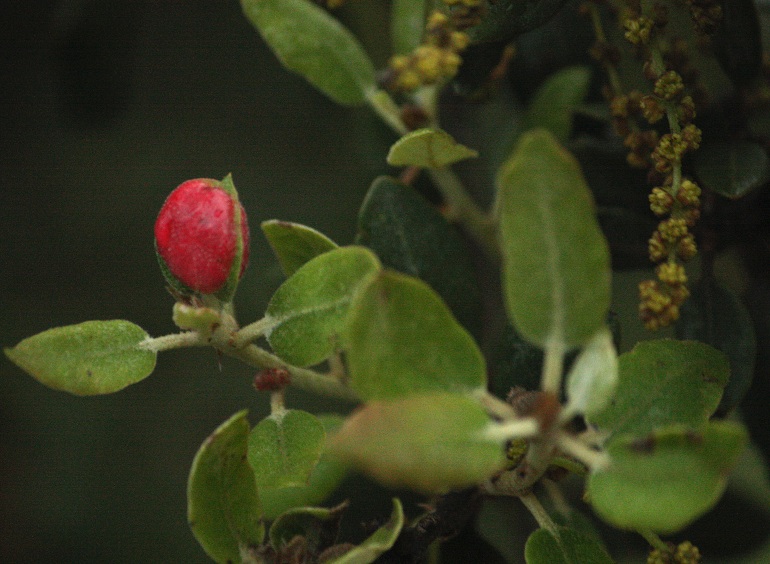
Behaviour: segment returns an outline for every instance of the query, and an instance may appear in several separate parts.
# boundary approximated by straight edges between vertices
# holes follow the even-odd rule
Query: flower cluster
[[[433,84],[453,77],[457,72],[462,61],[460,55],[470,43],[470,37],[462,30],[477,23],[483,6],[480,0],[443,0],[451,8],[448,14],[436,9],[427,18],[425,37],[422,44],[408,55],[396,55],[391,58],[382,82],[389,90],[405,92],[411,91],[421,86]]]
[[[672,543],[668,550],[656,549],[652,550],[649,555],[647,560],[647,564],[698,564],[701,560],[700,550],[689,541],[684,541],[675,547]]]

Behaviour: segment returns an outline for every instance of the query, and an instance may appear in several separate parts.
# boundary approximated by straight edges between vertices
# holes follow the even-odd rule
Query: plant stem
[[[387,92],[383,90],[374,90],[367,94],[367,100],[370,106],[380,118],[400,136],[405,135],[409,130],[401,118],[400,113],[400,109]]]
[[[670,550],[669,546],[660,538],[657,534],[650,530],[638,530],[637,532],[648,542],[650,546],[661,551],[661,552],[668,553]]]
[[[558,539],[557,527],[536,496],[530,491],[526,493],[519,495],[520,499],[536,520],[539,526],[547,530],[555,536]]]
[[[234,337],[234,346],[239,348],[263,336],[271,327],[274,323],[273,318],[266,316],[259,320],[245,326],[238,330]]]
[[[561,391],[561,384],[563,368],[564,350],[564,344],[557,340],[556,342],[548,343],[545,349],[544,363],[542,368],[541,385],[542,391],[550,393],[559,396]]]
[[[276,356],[261,348],[252,344],[242,348],[237,348],[229,344],[222,346],[217,346],[218,350],[229,356],[236,358],[256,368],[283,368],[291,374],[291,384],[307,391],[353,402],[361,401],[356,394],[349,388],[333,377],[328,376],[309,369],[289,365]]]
[[[488,440],[503,442],[514,439],[521,438],[529,438],[537,435],[540,431],[537,421],[533,418],[527,418],[500,423],[491,423],[484,431],[484,438]]]
[[[496,263],[500,263],[500,250],[498,242],[495,222],[471,199],[457,175],[448,168],[432,168],[428,171],[435,185],[442,194],[449,208],[448,219],[456,221],[462,225],[468,233],[479,245],[488,257]]]
[[[137,346],[155,352],[160,352],[179,348],[209,345],[208,340],[201,335],[196,331],[190,331],[181,333],[171,334],[159,337],[146,339]]]
[[[560,449],[582,462],[589,468],[593,470],[599,470],[607,467],[610,461],[608,456],[605,452],[594,450],[583,442],[576,438],[561,431],[557,437],[557,444]]]

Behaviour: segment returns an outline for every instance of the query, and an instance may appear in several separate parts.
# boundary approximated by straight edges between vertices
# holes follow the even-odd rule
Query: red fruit
[[[178,186],[168,197],[161,209],[155,224],[155,240],[157,253],[166,278],[175,289],[184,292],[194,291],[203,294],[212,294],[222,291],[226,293],[225,299],[229,299],[248,262],[249,250],[249,231],[245,211],[239,202],[229,177],[222,182],[210,179],[196,179],[187,181]],[[240,211],[240,233],[239,235],[234,210],[237,204]],[[238,276],[231,276],[236,267]]]

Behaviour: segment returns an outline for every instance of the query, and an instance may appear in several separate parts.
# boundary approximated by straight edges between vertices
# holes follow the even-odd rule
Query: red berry
[[[232,187],[229,177],[222,182],[210,179],[196,179],[187,181],[178,186],[168,197],[161,209],[155,224],[155,239],[157,253],[167,279],[175,289],[185,292],[193,291],[202,294],[214,294],[224,289],[229,291],[228,299],[234,290],[225,288],[232,279],[237,282],[247,265],[249,253],[249,232],[245,211],[238,201],[234,188],[230,191],[225,189],[225,183]],[[240,211],[240,237],[237,231],[234,211],[236,203]],[[234,268],[238,268],[238,277],[230,277]]]

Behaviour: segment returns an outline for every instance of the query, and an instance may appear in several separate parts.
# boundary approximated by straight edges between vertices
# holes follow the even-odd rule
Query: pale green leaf
[[[248,460],[254,471],[257,485],[260,490],[264,488],[280,488],[292,486],[307,486],[311,472],[322,454],[325,437],[325,432],[322,424],[314,415],[300,410],[286,410],[274,413],[259,422],[250,432],[248,444]]]
[[[585,97],[588,91],[590,76],[590,70],[586,67],[577,66],[563,69],[555,73],[544,82],[535,93],[523,118],[522,129],[546,128],[561,142],[566,142],[572,130],[573,114]]]
[[[271,299],[266,312],[266,317],[270,325],[265,337],[278,356],[290,364],[304,366],[316,364],[328,358],[339,346],[339,335],[345,323],[349,305],[358,287],[376,273],[381,268],[378,259],[371,251],[363,247],[352,246],[338,248],[318,256],[306,263],[279,287]]]
[[[478,153],[454,140],[451,135],[441,130],[426,128],[407,133],[392,146],[387,157],[388,164],[395,166],[416,166],[426,168],[441,168],[465,159],[478,157]]]
[[[287,68],[303,76],[312,84],[338,103],[349,105],[364,104],[367,96],[376,89],[375,72],[373,65],[360,43],[351,32],[325,10],[308,0],[240,0],[244,13],[279,59]]]
[[[302,536],[305,541],[305,545],[311,553],[322,550],[334,542],[339,531],[339,525],[348,503],[344,502],[333,508],[311,507],[299,507],[288,510],[277,518],[271,525],[269,534],[270,542],[274,549],[279,550],[291,542],[295,536]]]
[[[574,414],[583,413],[589,418],[601,410],[611,401],[617,385],[618,377],[618,358],[614,343],[612,333],[605,327],[593,337],[578,356],[567,377],[566,388],[569,401],[565,409]]]
[[[536,130],[522,135],[517,148],[498,173],[498,209],[503,258],[503,285],[508,313],[518,332],[526,339],[544,348],[548,345],[557,345],[568,348],[585,344],[605,324],[610,300],[610,259],[608,247],[597,222],[592,197],[577,162],[546,130]]]
[[[245,411],[240,411],[225,422],[205,440],[196,455],[189,475],[187,492],[188,502],[188,520],[193,533],[205,552],[215,561],[221,563],[242,561],[242,554],[260,545],[264,536],[264,528],[257,490],[253,472],[246,460],[249,426]]]
[[[356,296],[351,306],[345,339],[350,385],[363,400],[390,398],[426,391],[472,392],[484,389],[486,381],[486,370],[484,358],[472,337],[455,319],[435,291],[419,279],[389,271],[383,271],[371,280]]]
[[[82,396],[112,393],[118,391],[147,377],[154,370],[157,353],[143,348],[139,345],[148,337],[146,332],[135,324],[122,320],[89,321],[75,325],[53,328],[23,340],[14,347],[4,349],[8,358],[38,381],[51,388]]]
[[[466,396],[436,393],[413,395],[393,401],[377,401],[369,403],[352,414],[330,442],[330,451],[384,484],[392,486],[405,486],[419,491],[432,493],[470,486],[482,481],[501,469],[506,461],[500,443],[484,434],[490,420],[479,404]]]
[[[615,435],[626,434],[643,435],[663,426],[681,424],[696,429],[703,426],[716,409],[729,376],[729,365],[725,356],[711,346],[694,341],[656,340],[639,342],[632,351],[625,353],[619,357],[619,380],[614,400],[602,410],[593,414],[589,419],[591,423]]]
[[[382,554],[391,548],[397,539],[404,524],[404,515],[401,503],[397,498],[393,498],[393,509],[389,520],[359,545],[354,547],[343,555],[330,560],[325,564],[369,564],[373,562]]]
[[[627,436],[612,441],[608,449],[611,460],[609,466],[591,474],[587,485],[589,499],[596,513],[606,521],[618,528],[671,533],[681,529],[713,507],[724,491],[728,477],[747,441],[747,432],[741,425],[726,421],[712,421],[697,432],[681,426],[667,427],[649,435],[635,438]]]
[[[304,264],[319,255],[339,247],[332,240],[313,228],[297,223],[275,220],[269,220],[261,223],[261,228],[276,255],[284,273],[289,277]]]

